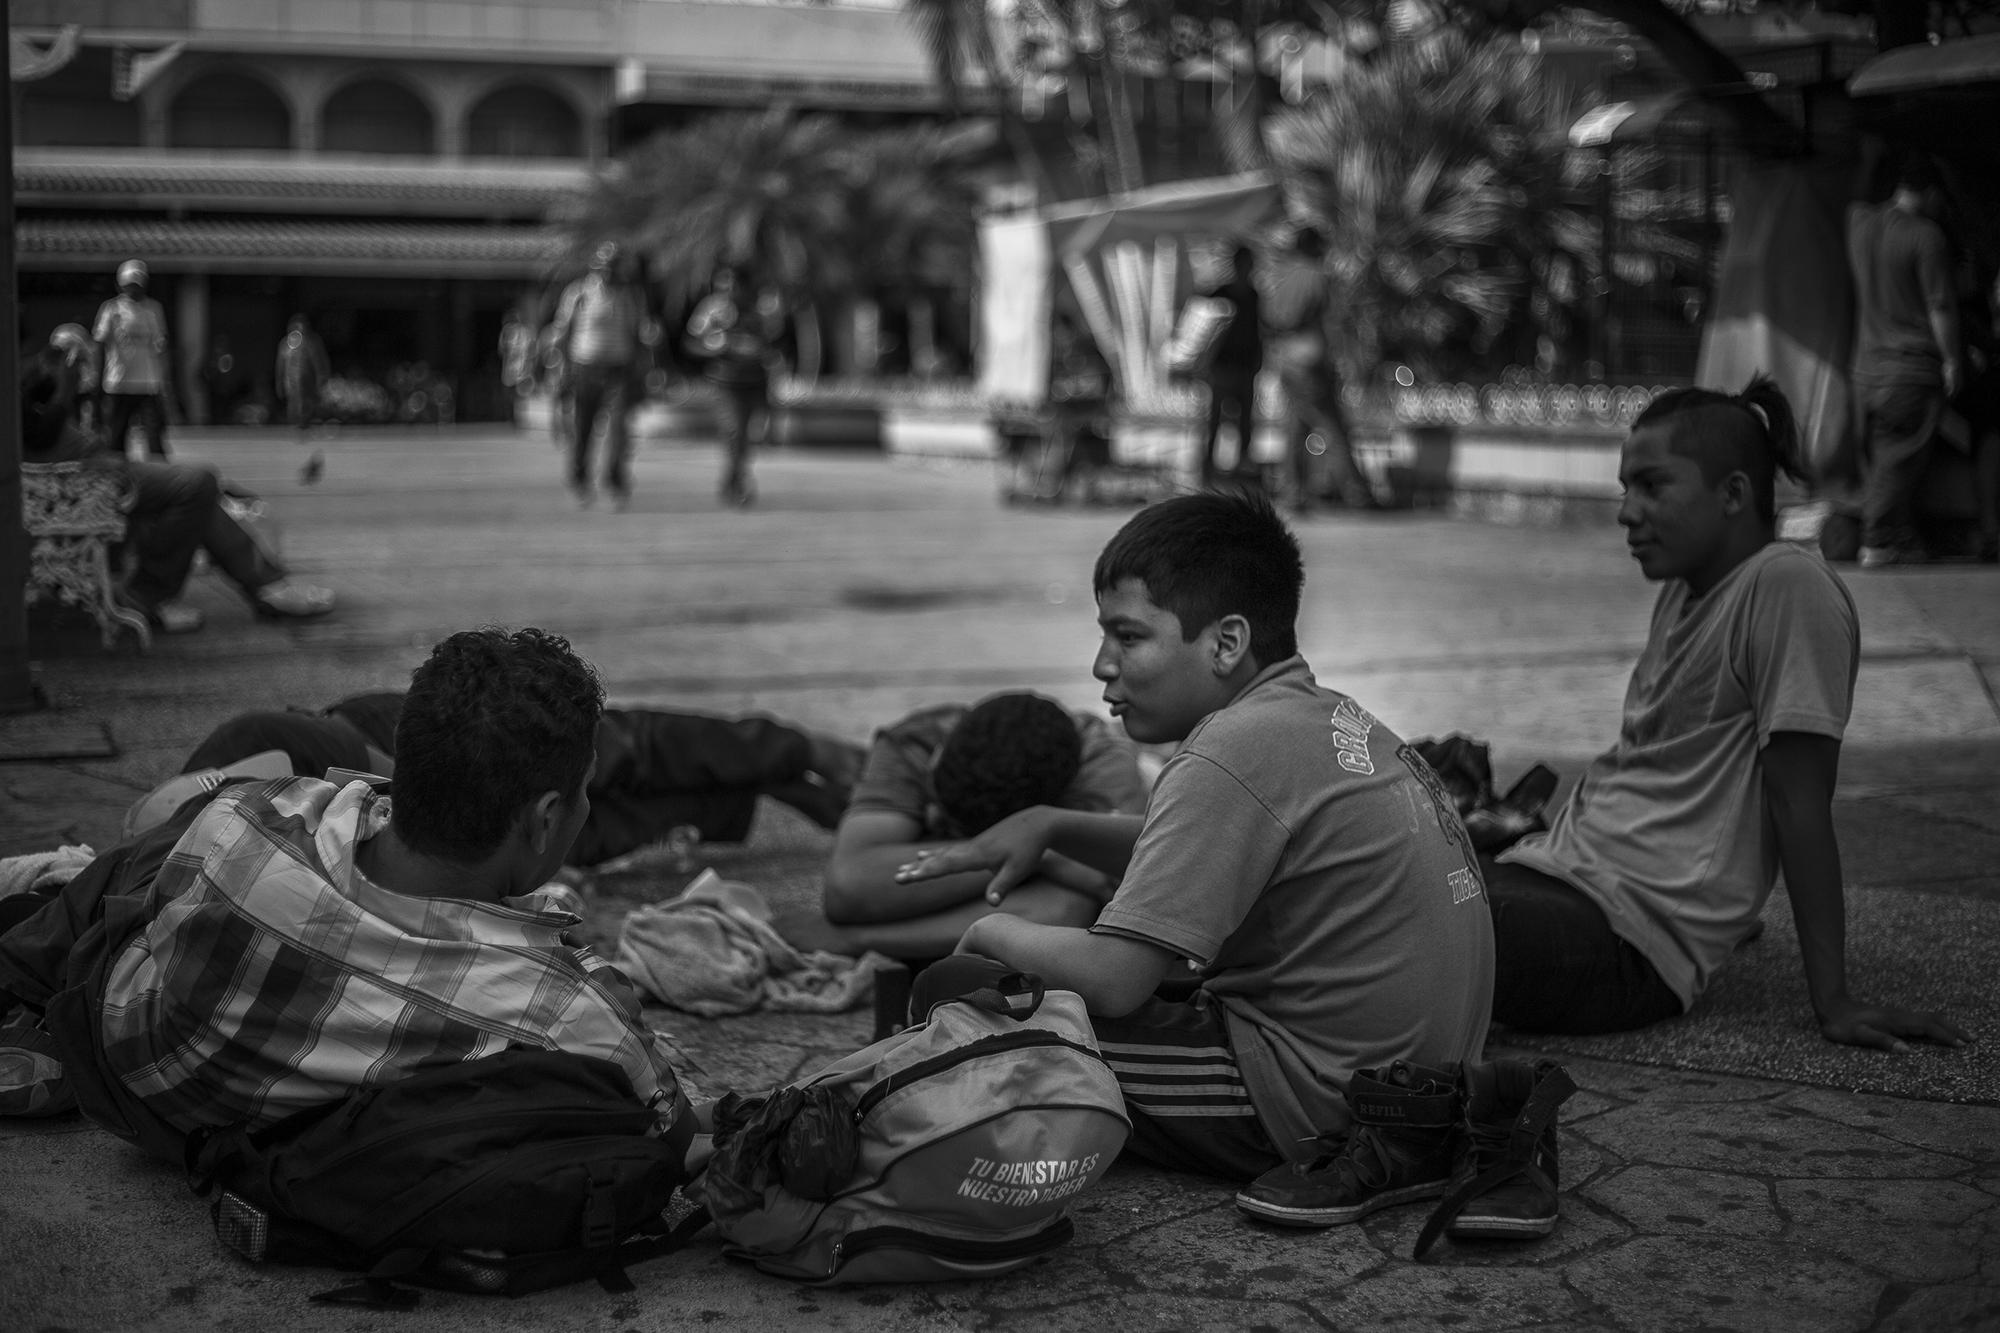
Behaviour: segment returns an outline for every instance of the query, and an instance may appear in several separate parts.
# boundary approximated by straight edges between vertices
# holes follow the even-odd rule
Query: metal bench
[[[22,463],[23,523],[30,545],[25,601],[30,606],[44,599],[87,609],[97,621],[104,647],[113,647],[120,627],[135,632],[142,649],[151,648],[151,631],[144,615],[120,604],[114,595],[109,556],[110,546],[124,540],[133,493],[126,479],[117,472],[83,462]]]

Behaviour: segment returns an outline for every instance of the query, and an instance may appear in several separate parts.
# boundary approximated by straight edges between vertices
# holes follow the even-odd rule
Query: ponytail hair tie
[[[1767,409],[1762,405],[1758,403],[1739,398],[1740,404],[1758,419],[1765,434],[1769,437],[1771,430],[1771,424]]]

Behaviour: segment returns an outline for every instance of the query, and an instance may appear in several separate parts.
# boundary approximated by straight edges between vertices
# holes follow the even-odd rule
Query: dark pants
[[[1216,457],[1221,425],[1227,409],[1236,423],[1239,443],[1236,470],[1240,474],[1248,474],[1252,469],[1252,449],[1256,417],[1255,374],[1246,379],[1239,376],[1218,376],[1210,381],[1204,442],[1200,470],[1201,481],[1204,486],[1214,483],[1218,477]]]
[[[1203,1174],[1236,1184],[1247,1183],[1284,1160],[1257,1117],[1234,1057],[1220,1004],[1197,988],[1185,1001],[1157,995],[1122,1017],[1090,1016],[1094,1034],[1118,1078],[1133,1128],[1124,1151],[1168,1169]]]
[[[284,577],[285,572],[221,506],[219,480],[207,469],[169,463],[145,461],[127,464],[136,492],[126,541],[130,566],[125,590],[148,609],[181,595],[196,549],[207,551],[216,568],[248,594]]]
[[[272,711],[241,714],[219,725],[191,752],[181,772],[194,772],[221,767],[264,751],[279,750],[289,755],[294,775],[320,777],[331,767],[367,772],[378,766],[370,754],[370,740],[349,721],[335,714],[316,714],[299,711]]]
[[[1684,1012],[1680,1001],[1641,952],[1613,931],[1601,909],[1580,891],[1537,870],[1480,858],[1495,932],[1496,958],[1493,1021],[1528,1033],[1587,1034],[1633,1030]]]
[[[572,367],[570,386],[572,409],[569,482],[577,490],[589,486],[591,441],[600,415],[607,417],[603,483],[609,492],[622,496],[630,492],[629,459],[631,448],[627,417],[629,370],[627,366],[584,363]]]
[[[766,717],[729,718],[647,709],[607,709],[597,731],[597,769],[590,787],[591,811],[567,859],[572,865],[595,865],[664,838],[676,825],[695,825],[705,842],[736,842],[748,836],[761,789],[801,779],[811,764],[810,742],[802,732]],[[213,768],[274,748],[289,754],[295,775],[319,777],[332,767],[367,771],[373,762],[369,745],[393,753],[394,716],[379,704],[396,699],[394,695],[368,695],[336,704],[324,714],[290,711],[244,713],[220,725],[191,754],[183,771]]]
[[[1932,448],[1946,403],[1939,385],[1901,384],[1863,387],[1860,392],[1864,421],[1865,487],[1863,497],[1863,545],[1872,548],[1903,548],[1916,544],[1913,502],[1932,457]]]
[[[1339,380],[1323,367],[1313,373],[1285,374],[1282,378],[1291,418],[1288,457],[1295,500],[1305,503],[1322,494],[1355,505],[1366,504],[1371,494],[1353,453],[1353,432],[1341,398]],[[1324,481],[1316,479],[1311,443],[1316,436],[1326,461]]]
[[[126,437],[134,417],[138,417],[143,429],[150,455],[162,459],[168,457],[164,436],[166,422],[165,401],[162,394],[107,393],[104,397],[106,435],[113,448],[122,455],[126,452]]]
[[[718,383],[718,425],[725,451],[725,461],[721,492],[725,500],[746,500],[750,492],[750,459],[752,443],[751,426],[758,412],[768,413],[767,384],[760,381],[749,383]]]

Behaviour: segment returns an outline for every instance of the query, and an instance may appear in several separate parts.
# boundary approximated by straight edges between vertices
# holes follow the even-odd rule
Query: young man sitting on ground
[[[202,807],[180,811],[185,830],[153,872],[129,887],[141,925],[102,970],[102,992],[88,1007],[97,1032],[60,1034],[66,1050],[97,1048],[110,1114],[84,1109],[112,1129],[138,1120],[180,1132],[241,1123],[254,1128],[440,1061],[477,1059],[515,1044],[600,1057],[622,1068],[638,1098],[656,1108],[664,1131],[688,1133],[692,1114],[659,1041],[639,1022],[636,995],[624,978],[567,938],[580,921],[542,890],[590,813],[589,783],[603,694],[594,672],[556,635],[483,629],[450,636],[414,674],[397,731],[393,798],[362,779],[339,785],[307,776],[223,787]],[[79,900],[95,879],[100,919],[111,906],[95,864],[38,914],[0,937],[0,988],[40,1009],[74,979]]]
[[[1137,742],[1181,742],[1158,776],[1144,817],[1035,807],[1010,816],[973,839],[912,860],[900,873],[907,882],[984,872],[989,902],[1000,903],[1054,852],[1096,869],[1118,886],[1091,925],[1047,924],[1004,913],[975,920],[958,946],[1082,994],[1134,1121],[1131,1150],[1162,1165],[1211,1174],[1241,1185],[1238,1206],[1271,1222],[1315,1226],[1351,1221],[1382,1206],[1441,1194],[1456,1164],[1461,1072],[1481,1056],[1491,997],[1493,940],[1472,846],[1441,783],[1413,750],[1352,699],[1317,684],[1295,645],[1303,572],[1298,544],[1264,498],[1200,493],[1149,506],[1126,524],[1101,553],[1093,576],[1103,637],[1093,667],[1112,712]],[[1192,963],[1200,983],[1187,1000],[1157,993]],[[1554,1225],[1552,1193],[1532,1218],[1510,1220]]]
[[[222,484],[213,470],[163,461],[135,461],[79,425],[77,354],[49,346],[23,358],[20,380],[24,461],[35,463],[83,462],[122,474],[132,486],[125,576],[115,593],[122,605],[145,616],[152,628],[163,633],[191,632],[203,626],[202,612],[179,601],[197,551],[206,551],[217,570],[236,584],[257,615],[274,618],[311,618],[331,612],[336,601],[332,590],[295,579],[222,507]]]
[[[824,871],[824,920],[786,920],[780,927],[794,943],[850,954],[874,951],[915,964],[949,955],[972,920],[999,909],[1050,924],[1089,925],[1114,885],[1103,873],[1051,853],[1029,882],[1016,886],[1003,908],[985,902],[986,875],[971,873],[917,883],[900,880],[895,871],[920,850],[933,850],[982,831],[1006,816],[1031,806],[1136,814],[1145,808],[1146,786],[1132,749],[1098,717],[1070,713],[1051,699],[1027,692],[1007,692],[973,705],[950,704],[920,709],[876,734]]]
[[[749,835],[760,795],[788,804],[826,829],[839,823],[864,755],[860,746],[764,716],[729,718],[668,710],[606,708],[598,725],[589,814],[565,859],[572,866],[593,867],[665,839],[675,827],[693,826],[704,843],[742,842]],[[279,752],[279,767],[299,776],[319,777],[336,768],[383,777],[394,777],[395,734],[406,696],[397,692],[375,692],[343,698],[319,713],[259,710],[220,723],[190,754],[181,775],[162,784],[134,805],[125,829],[129,836],[164,818],[184,800],[220,782],[228,770],[267,752]]]
[[[1487,867],[1498,952],[1493,1018],[1503,1025],[1536,1032],[1595,1033],[1639,1028],[1690,1009],[1737,946],[1754,933],[1781,868],[1797,922],[1807,989],[1823,1036],[1834,1042],[1903,1051],[1909,1038],[1963,1046],[1965,1034],[1937,1014],[1869,1004],[1847,990],[1843,883],[1831,804],[1859,660],[1858,621],[1851,595],[1819,556],[1775,538],[1774,475],[1801,476],[1797,434],[1789,404],[1770,379],[1758,377],[1739,395],[1687,388],[1663,393],[1638,417],[1622,452],[1620,521],[1644,577],[1661,583],[1648,636],[1628,687],[1619,739],[1588,769],[1545,833],[1530,834]]]

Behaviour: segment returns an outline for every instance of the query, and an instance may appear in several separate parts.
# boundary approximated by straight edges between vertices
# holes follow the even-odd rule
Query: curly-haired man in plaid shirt
[[[145,1107],[178,1130],[243,1122],[259,1126],[359,1087],[392,1081],[423,1065],[495,1054],[513,1043],[613,1060],[668,1127],[692,1113],[663,1051],[639,1020],[635,993],[621,976],[567,939],[579,920],[542,889],[587,817],[594,734],[604,701],[599,679],[559,636],[485,629],[449,636],[414,674],[397,733],[393,798],[368,781],[333,782],[299,777],[223,789],[189,826],[149,887],[151,921],[109,967],[102,1008],[103,1063]]]

